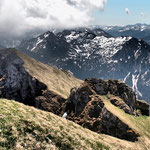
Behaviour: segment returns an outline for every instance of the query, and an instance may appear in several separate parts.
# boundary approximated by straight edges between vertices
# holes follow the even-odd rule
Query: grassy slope
[[[108,110],[113,113],[121,119],[124,122],[141,135],[138,142],[134,143],[117,139],[106,135],[98,134],[83,128],[77,125],[72,122],[65,120],[51,113],[46,112],[12,101],[0,99],[0,149],[35,149],[55,149],[59,148],[64,149],[89,149],[106,149],[110,148],[115,150],[120,149],[142,150],[150,149],[150,117],[140,116],[141,117],[136,117],[126,114],[121,110],[114,106],[108,101],[107,96],[104,96],[103,99],[105,103]],[[15,51],[24,61],[24,65],[26,69],[30,74],[38,79],[47,85],[49,89],[57,93],[66,98],[69,94],[71,88],[75,86],[79,86],[83,81],[77,79],[70,75],[53,67],[44,64],[34,60],[27,56],[22,54],[15,50]],[[107,145],[109,147],[106,147],[103,145]]]
[[[138,150],[145,150],[150,148],[149,146],[150,144],[149,135],[150,128],[149,130],[150,117],[138,117],[136,118],[126,114],[124,112],[110,104],[109,102],[105,102],[108,109],[114,109],[111,111],[120,117],[123,120],[134,127],[134,129],[138,131],[142,136],[140,137],[138,142],[134,143],[122,140],[109,136],[95,133],[76,124],[72,122],[59,117],[49,112],[45,112],[29,106],[26,106],[22,104],[17,102],[4,99],[0,99],[0,149],[33,149],[39,150],[42,149],[61,149],[65,150],[69,149],[74,149],[78,150],[83,149],[87,150],[110,149],[119,150],[123,149]]]
[[[76,78],[70,74],[64,71],[62,71],[56,68],[49,65],[47,65],[35,60],[28,56],[19,52],[20,51],[14,50],[17,54],[19,56],[24,60],[24,66],[29,73],[31,75],[38,79],[40,81],[47,85],[49,90],[53,91],[62,96],[65,98],[67,98],[68,97],[70,93],[70,89],[74,87],[79,87],[79,86],[83,81]]]
[[[0,149],[56,149],[65,149],[63,150],[72,149],[86,149],[84,150],[91,149],[108,149],[108,147],[101,144],[102,138],[101,136],[81,127],[70,121],[68,121],[57,116],[51,113],[42,111],[16,102],[3,99],[0,99]]]
[[[140,134],[140,136],[138,142],[135,143],[135,147],[133,149],[149,150],[150,148],[150,117],[146,116],[141,116],[137,117],[124,113],[124,111],[119,109],[120,108],[118,108],[111,104],[107,97],[108,96],[103,96],[103,100],[107,109],[115,115],[121,120],[134,130],[136,132]],[[108,95],[109,97],[114,95]]]

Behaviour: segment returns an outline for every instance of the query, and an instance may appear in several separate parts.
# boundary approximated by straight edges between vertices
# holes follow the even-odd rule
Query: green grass
[[[145,136],[149,138],[150,140],[150,117],[148,116],[136,116],[130,115],[126,113],[122,110],[110,103],[109,98],[114,95],[108,94],[108,95],[102,96],[106,106],[110,112],[114,113],[117,117],[127,124],[136,131],[141,135],[139,136]]]
[[[107,150],[110,148],[104,144],[101,138],[98,134],[92,132],[79,126],[74,123],[61,118],[51,113],[39,110],[32,107],[26,106],[17,102],[4,99],[0,99],[0,149],[8,150],[11,149],[32,149],[45,149],[52,148],[50,149],[70,150],[77,149],[75,150],[84,149]]]
[[[118,118],[127,124],[132,129],[140,134],[139,140],[136,143],[120,140],[116,138],[101,134],[97,134],[74,123],[65,119],[59,117],[51,113],[42,111],[38,109],[32,107],[26,106],[22,104],[17,102],[4,99],[0,99],[0,150],[7,150],[30,149],[35,149],[40,150],[40,149],[44,150],[49,149],[72,150],[106,150],[113,149],[117,150],[129,148],[130,149],[142,150],[150,148],[150,117],[142,116],[136,117],[125,113],[121,110],[115,106],[110,103],[108,99],[110,95],[108,96],[103,96],[102,98],[108,110],[115,114]]]

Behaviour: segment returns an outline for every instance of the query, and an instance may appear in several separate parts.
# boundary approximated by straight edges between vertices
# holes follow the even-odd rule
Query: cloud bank
[[[97,9],[102,10],[104,9],[104,5],[106,4],[107,0],[0,0],[0,35],[7,34],[12,35],[19,36],[23,34],[27,31],[29,31],[35,29],[43,29],[60,28],[64,28],[64,27],[68,28],[73,27],[84,26],[90,24],[91,21],[92,23],[92,17],[91,15],[93,10]]]

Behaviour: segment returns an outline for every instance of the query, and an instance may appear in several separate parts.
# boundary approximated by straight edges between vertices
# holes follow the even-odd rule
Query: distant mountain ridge
[[[134,25],[120,26],[103,26],[102,29],[114,36],[116,37],[121,36],[130,36],[141,39],[145,40],[149,45],[150,43],[150,25],[148,24],[141,24],[139,23]]]
[[[148,87],[150,87],[150,72],[148,68],[150,67],[150,47],[147,43],[142,40],[134,38],[130,36],[126,37],[114,37],[100,28],[92,29],[83,28],[77,29],[65,30],[56,34],[51,32],[47,32],[41,35],[36,38],[22,42],[18,48],[22,51],[41,61],[45,63],[54,65],[65,70],[69,70],[77,77],[83,79],[87,77],[96,77],[105,79],[112,78],[121,80],[125,82],[133,88],[137,94],[140,99],[145,99],[149,101],[149,93],[150,91]]]

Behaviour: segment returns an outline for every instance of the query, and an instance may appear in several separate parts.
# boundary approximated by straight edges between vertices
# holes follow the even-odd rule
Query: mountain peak
[[[148,70],[150,63],[149,59],[150,51],[150,46],[145,42],[141,39],[136,38],[131,36],[118,36],[116,37],[109,34],[113,29],[110,29],[108,33],[99,28],[80,28],[76,29],[71,29],[65,30],[56,34],[49,33],[44,33],[40,38],[38,37],[22,43],[19,48],[28,54],[41,61],[45,63],[54,65],[65,70],[70,70],[77,78],[84,79],[88,77],[100,77],[106,79],[111,78],[118,79],[124,81],[134,89],[140,99],[144,99],[149,100],[148,95],[149,91],[147,87],[150,87],[149,80],[149,70]],[[128,28],[131,26],[125,27],[116,27],[114,30],[118,30]],[[131,32],[129,30],[133,28],[131,27],[126,33],[130,34]],[[48,38],[44,39],[44,34]],[[51,36],[47,35],[51,34]]]

